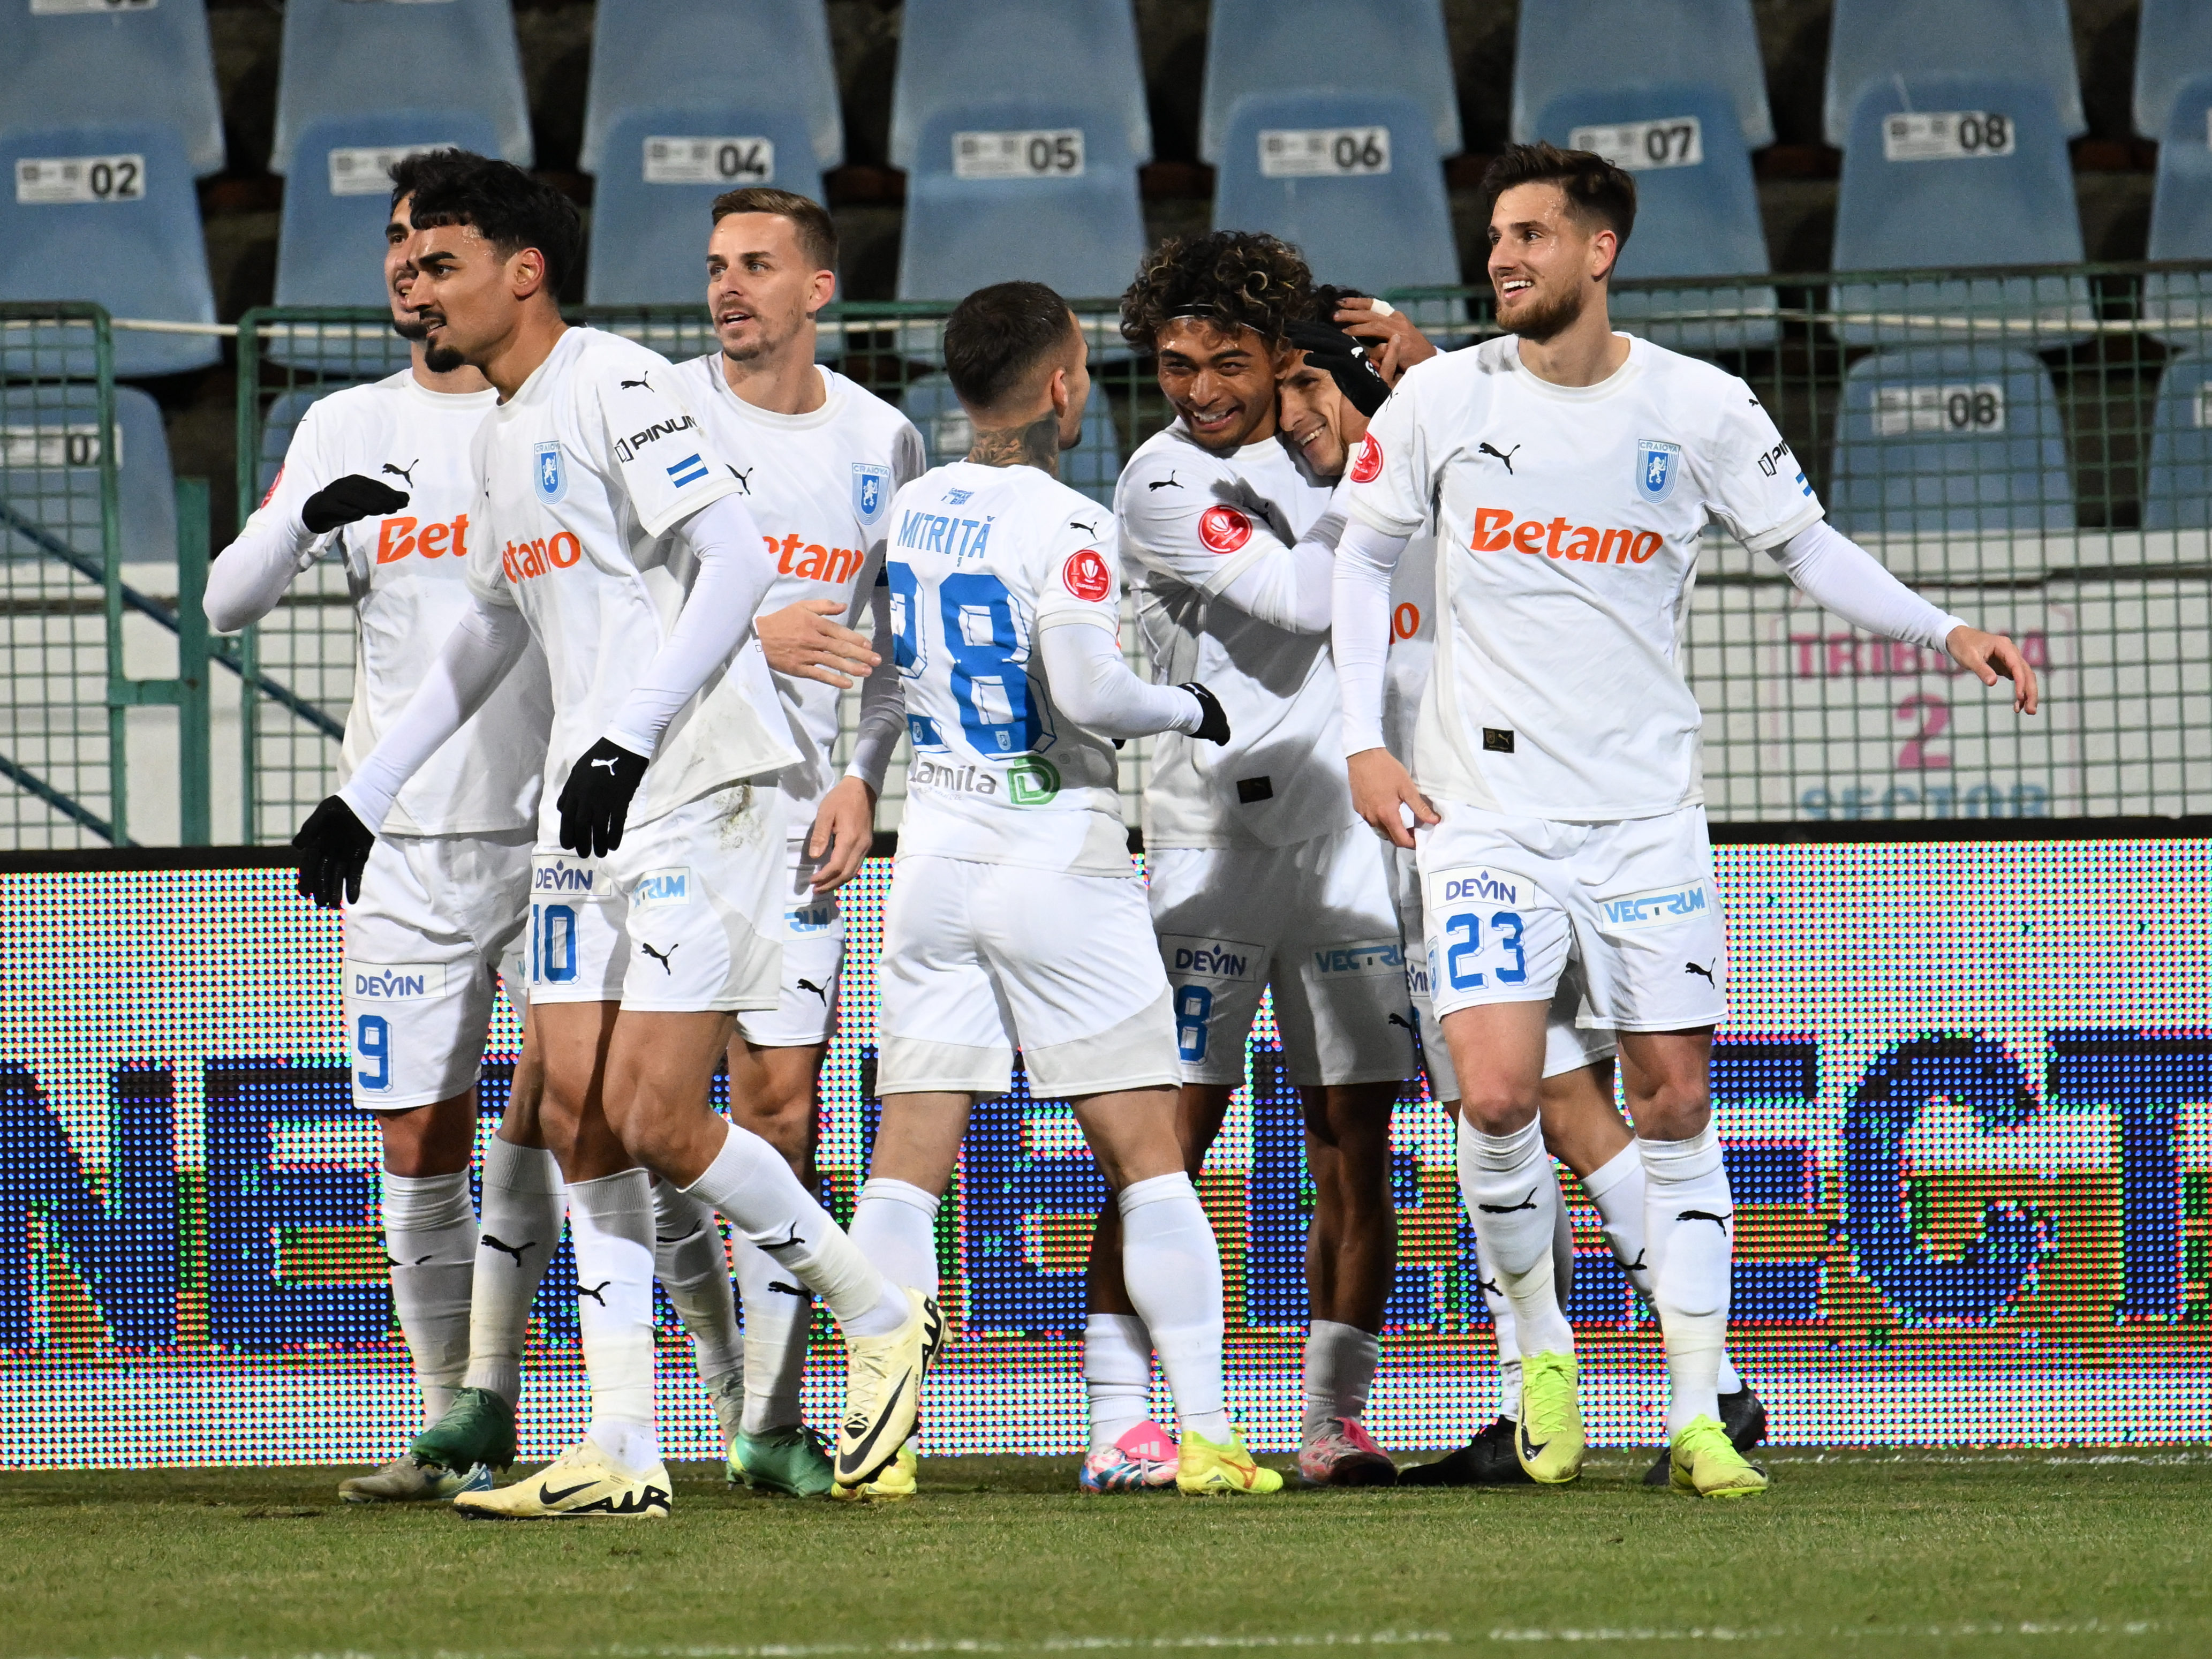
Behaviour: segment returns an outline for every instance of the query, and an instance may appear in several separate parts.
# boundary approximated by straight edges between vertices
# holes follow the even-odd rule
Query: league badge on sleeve
[[[560,445],[557,441],[546,441],[535,446],[533,483],[536,494],[542,503],[550,506],[560,501],[565,493],[565,477]]]
[[[855,463],[852,468],[853,507],[856,516],[863,524],[874,524],[884,514],[891,494],[891,476],[890,468],[883,465]]]
[[[1061,573],[1063,586],[1074,598],[1091,603],[1097,603],[1106,599],[1111,589],[1111,574],[1098,550],[1085,549],[1073,555],[1066,561]]]
[[[1637,452],[1637,485],[1641,497],[1654,503],[1667,501],[1674,490],[1680,466],[1681,446],[1663,441],[1644,440],[1638,441]]]
[[[1371,483],[1381,475],[1383,466],[1383,455],[1380,446],[1371,432],[1364,437],[1359,449],[1350,470],[1350,476],[1355,483],[1363,484]]]

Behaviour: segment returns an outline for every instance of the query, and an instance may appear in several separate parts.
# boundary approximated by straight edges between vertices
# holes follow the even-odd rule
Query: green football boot
[[[811,1430],[794,1426],[767,1430],[756,1436],[739,1432],[732,1437],[727,1460],[727,1479],[731,1485],[744,1485],[756,1491],[802,1498],[829,1496],[835,1483],[832,1468],[823,1437]]]
[[[509,1468],[518,1456],[514,1408],[499,1394],[483,1389],[461,1389],[442,1417],[413,1440],[409,1451],[420,1462],[434,1464],[448,1470],[467,1470],[479,1464],[495,1470]]]

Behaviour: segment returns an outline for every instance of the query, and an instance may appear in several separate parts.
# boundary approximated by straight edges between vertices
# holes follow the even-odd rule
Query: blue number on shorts
[[[951,690],[973,748],[985,754],[1029,753],[1043,728],[1033,708],[1024,668],[1015,659],[1018,635],[1012,598],[999,577],[978,571],[950,575],[940,584],[940,607],[947,651],[952,665]],[[971,640],[963,620],[988,624],[987,638]],[[991,707],[979,707],[978,696],[989,697]]]
[[[539,925],[533,929],[533,971],[536,977],[546,982],[559,983],[574,980],[577,971],[575,933],[576,916],[574,908],[564,903],[535,907]]]
[[[1501,911],[1494,914],[1491,919],[1492,930],[1510,930],[1499,942],[1512,955],[1514,965],[1510,969],[1496,969],[1496,977],[1502,983],[1520,984],[1527,980],[1525,954],[1522,945],[1522,920],[1516,913]]]
[[[890,590],[894,633],[894,662],[902,675],[910,678],[918,673],[925,659],[919,623],[918,580],[910,565],[893,561],[885,566],[886,584]]]
[[[1195,1063],[1206,1059],[1212,1001],[1212,992],[1203,986],[1191,985],[1182,988],[1176,995],[1176,1008],[1179,1055],[1183,1061]]]
[[[1449,945],[1445,957],[1448,982],[1454,989],[1481,988],[1486,983],[1483,973],[1463,965],[1480,951],[1480,925],[1474,915],[1463,914],[1447,918],[1442,932],[1447,942],[1458,936],[1460,942]]]
[[[390,1067],[391,1058],[388,1021],[382,1016],[365,1013],[358,1018],[356,1041],[356,1052],[365,1065],[356,1072],[356,1082],[363,1090],[380,1091],[389,1089],[391,1080]],[[374,1062],[375,1069],[373,1076],[367,1068],[367,1062]]]

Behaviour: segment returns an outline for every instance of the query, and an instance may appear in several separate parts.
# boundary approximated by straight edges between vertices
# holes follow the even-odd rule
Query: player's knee
[[[1702,1131],[1710,1116],[1710,1089],[1705,1076],[1684,1075],[1651,1079],[1628,1097],[1629,1114],[1638,1134],[1646,1138],[1666,1140],[1689,1139]]]
[[[1500,1135],[1519,1131],[1537,1116],[1540,1103],[1536,1094],[1504,1078],[1480,1078],[1463,1080],[1461,1106],[1462,1117],[1479,1133]]]

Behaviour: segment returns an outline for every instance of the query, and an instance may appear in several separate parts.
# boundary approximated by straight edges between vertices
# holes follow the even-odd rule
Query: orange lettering
[[[425,558],[436,558],[443,556],[447,550],[445,545],[450,527],[441,524],[432,524],[423,526],[418,539],[418,550]]]
[[[581,556],[580,542],[573,532],[563,531],[556,534],[548,546],[548,556],[556,568],[567,568],[577,563]]]
[[[1395,608],[1393,617],[1393,631],[1395,638],[1402,641],[1415,637],[1420,624],[1420,613],[1418,607],[1410,603],[1402,603]]]
[[[1659,532],[1647,531],[1638,535],[1629,552],[1630,558],[1639,563],[1648,562],[1656,552],[1662,544],[1662,538]]]
[[[387,518],[381,521],[376,558],[378,564],[395,562],[406,556],[415,550],[414,532],[418,520],[412,517],[399,516]]]
[[[1507,549],[1510,538],[1506,526],[1511,524],[1513,514],[1510,509],[1490,507],[1476,508],[1470,546],[1473,551],[1499,551]]]
[[[797,568],[793,574],[805,580],[821,580],[826,576],[825,566],[828,556],[828,550],[821,544],[809,544],[805,548],[805,558]]]
[[[1599,533],[1594,527],[1577,526],[1573,529],[1573,544],[1565,556],[1571,560],[1588,562],[1596,559],[1599,543]]]
[[[1555,517],[1548,526],[1549,534],[1546,550],[1548,556],[1557,558],[1561,556],[1560,538],[1567,528],[1567,522],[1564,517]]]
[[[466,557],[465,532],[469,522],[467,514],[459,514],[453,523],[453,537],[452,555],[457,558]]]
[[[784,538],[781,545],[781,555],[778,566],[779,573],[784,574],[794,574],[792,561],[794,554],[802,544],[802,538],[798,534],[792,534]]]
[[[504,573],[511,583],[518,583],[523,579],[516,557],[515,550],[511,541],[503,545],[501,556]]]
[[[1625,529],[1608,529],[1603,532],[1602,543],[1595,556],[1595,562],[1626,562],[1634,539],[1634,532]]]
[[[1514,527],[1513,542],[1516,550],[1532,556],[1541,553],[1545,526],[1541,521],[1531,520],[1523,521]]]

